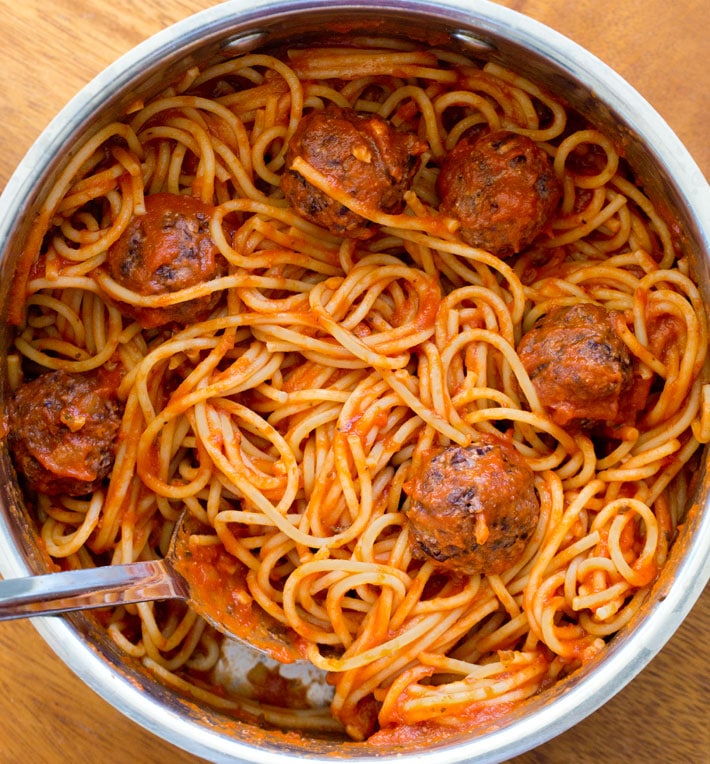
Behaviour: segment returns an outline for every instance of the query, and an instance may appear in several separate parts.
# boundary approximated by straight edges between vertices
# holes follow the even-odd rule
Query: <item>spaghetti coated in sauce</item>
[[[594,658],[640,608],[666,558],[688,499],[698,447],[710,439],[706,312],[672,229],[641,190],[611,141],[537,86],[501,66],[389,39],[355,39],[346,45],[246,55],[203,71],[191,68],[179,82],[85,141],[51,190],[18,264],[17,339],[8,365],[15,396],[8,404],[11,449],[29,484],[27,493],[45,548],[63,567],[86,567],[162,556],[181,512],[191,512],[208,530],[192,539],[195,563],[220,602],[229,603],[221,587],[236,571],[248,571],[234,613],[261,608],[295,634],[310,662],[329,673],[334,693],[329,709],[279,708],[214,687],[221,638],[183,604],[151,603],[118,607],[99,617],[113,640],[163,682],[206,704],[274,726],[346,733],[352,740],[384,743],[487,723]],[[46,438],[22,424],[32,403],[47,410],[48,427],[98,448],[111,473],[76,488],[69,456],[41,454]],[[119,415],[118,434],[107,443],[90,440],[96,406],[68,396],[94,378],[118,380],[103,396]]]

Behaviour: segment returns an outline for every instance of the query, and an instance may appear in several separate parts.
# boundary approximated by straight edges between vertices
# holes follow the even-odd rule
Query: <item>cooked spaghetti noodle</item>
[[[192,548],[200,564],[245,572],[250,602],[293,630],[312,664],[329,672],[335,693],[328,713],[233,697],[212,687],[220,637],[180,602],[120,606],[100,616],[117,644],[169,685],[207,704],[277,726],[345,731],[353,740],[392,741],[402,729],[441,733],[499,715],[591,660],[637,612],[662,568],[692,488],[692,468],[701,444],[710,441],[710,390],[706,381],[707,319],[699,292],[670,227],[638,186],[613,143],[533,83],[497,65],[393,40],[357,39],[347,46],[288,50],[281,55],[248,54],[205,70],[192,69],[164,92],[89,138],[76,152],[44,201],[17,268],[16,354],[8,360],[13,388],[46,371],[112,375],[122,412],[111,474],[85,495],[30,493],[42,540],[51,556],[70,569],[164,556],[176,521],[187,510],[207,526]],[[411,520],[416,486],[432,454],[494,440],[514,449],[529,470],[538,508],[520,556],[493,572],[454,570],[418,549]],[[467,136],[502,131],[530,140],[546,159],[560,191],[552,214],[522,250],[500,256],[470,243],[456,214],[441,211],[439,175],[446,156]],[[627,408],[598,425],[555,418],[518,351],[521,339],[557,310],[591,304],[607,311],[633,374]],[[287,148],[305,115],[333,107],[375,116],[415,138],[417,165],[399,208],[376,206]],[[115,268],[110,259],[131,225],[171,195],[194,197],[204,208],[217,265],[201,279],[153,292],[120,280],[138,256],[129,241],[127,259]],[[281,191],[286,171],[365,223],[361,239],[307,220]],[[492,525],[479,524],[476,538],[483,547]],[[173,308],[200,307],[190,322]],[[175,263],[160,266],[172,279]]]

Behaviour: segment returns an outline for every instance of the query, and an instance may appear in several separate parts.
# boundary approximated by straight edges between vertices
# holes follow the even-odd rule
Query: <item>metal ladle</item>
[[[159,600],[176,599],[184,601],[215,628],[232,639],[243,642],[281,663],[291,663],[306,658],[297,645],[297,635],[254,603],[247,609],[242,608],[237,612],[211,607],[209,593],[204,579],[194,575],[188,541],[191,534],[199,531],[193,518],[185,511],[176,525],[166,557],[162,559],[44,574],[0,581],[0,621],[43,615],[54,615],[74,611]],[[243,592],[242,601],[251,601],[243,575],[236,574],[229,579],[228,586],[239,595]]]

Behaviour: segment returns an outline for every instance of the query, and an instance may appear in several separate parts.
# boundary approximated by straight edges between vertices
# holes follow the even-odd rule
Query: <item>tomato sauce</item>
[[[284,637],[292,643],[296,653],[305,657],[305,646],[296,634],[261,610],[249,592],[246,581],[247,569],[244,564],[226,551],[222,544],[198,544],[191,539],[176,544],[176,570],[189,582],[191,594],[191,604],[201,615],[211,621],[220,623],[231,633],[246,640],[256,648],[265,652],[282,663],[294,662],[294,650],[290,650],[282,641]]]
[[[456,726],[429,721],[416,724],[397,724],[397,726],[385,727],[368,738],[368,745],[377,746],[387,746],[400,745],[409,747],[414,744],[426,746],[434,742],[450,739],[453,731],[462,735],[481,729],[487,729],[499,719],[505,717],[524,701],[506,702],[492,704],[482,704],[474,703],[469,706],[464,713],[456,717]]]

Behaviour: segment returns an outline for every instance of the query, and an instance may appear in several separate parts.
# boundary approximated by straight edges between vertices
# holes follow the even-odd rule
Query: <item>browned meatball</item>
[[[125,287],[141,295],[158,295],[171,293],[218,277],[226,273],[226,263],[210,236],[210,222],[215,208],[193,197],[164,193],[145,196],[146,213],[135,216],[122,235],[108,250],[108,264],[112,278]],[[185,325],[205,318],[215,306],[220,296],[219,291],[207,296],[172,305],[151,308],[121,304],[122,311],[134,318],[146,329],[174,322]]]
[[[116,398],[117,379],[107,374],[74,374],[60,370],[46,373],[19,387],[7,406],[9,430],[7,440],[17,470],[25,476],[30,486],[36,491],[52,495],[84,495],[95,489],[110,472],[114,461],[116,440],[121,420],[121,407]]]
[[[561,193],[559,184],[546,153],[527,137],[503,130],[499,130],[473,139],[463,138],[444,159],[437,181],[437,188],[441,201],[439,211],[461,221],[460,234],[463,240],[473,246],[484,249],[500,257],[507,257],[525,249],[541,231],[559,202]]]
[[[632,358],[628,349],[614,329],[614,322],[618,317],[616,313],[591,303],[581,303],[571,306],[558,308],[543,317],[521,340],[518,346],[518,353],[543,405],[555,422],[564,427],[588,427],[600,423],[616,423],[635,413],[624,409],[634,378]]]
[[[412,500],[406,513],[414,539],[414,552],[416,556],[434,561],[439,567],[465,574],[498,574],[509,568],[519,560],[538,521],[539,503],[534,487],[532,470],[517,450],[502,438],[484,437],[477,443],[468,447],[450,446],[432,453],[418,474],[404,487]]]
[[[304,116],[290,140],[286,157],[286,169],[281,180],[281,188],[292,206],[304,218],[339,235],[355,239],[368,239],[374,232],[367,220],[312,186],[297,172],[291,169],[294,159],[299,156],[325,176],[334,187],[351,195],[374,212],[397,213],[403,209],[403,195],[408,189],[418,165],[418,158],[428,145],[410,133],[397,131],[381,117],[335,106],[311,112]]]

